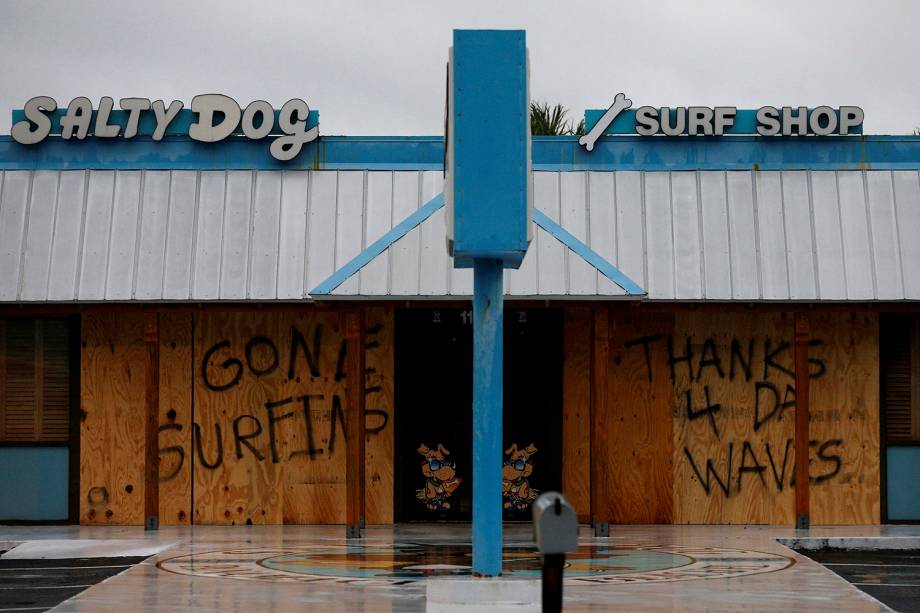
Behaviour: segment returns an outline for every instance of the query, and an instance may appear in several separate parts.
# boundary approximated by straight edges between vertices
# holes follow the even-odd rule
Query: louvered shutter
[[[893,318],[887,322],[883,330],[881,351],[882,361],[883,395],[882,403],[885,416],[886,440],[889,444],[920,442],[920,322],[912,318]]]
[[[61,320],[44,320],[41,338],[42,344],[42,363],[43,367],[42,384],[41,429],[37,434],[38,440],[49,441],[65,441],[69,440],[70,414],[70,380],[68,331],[66,322]]]
[[[69,341],[67,323],[61,320],[8,319],[0,321],[0,442],[65,442],[69,441],[70,384]]]

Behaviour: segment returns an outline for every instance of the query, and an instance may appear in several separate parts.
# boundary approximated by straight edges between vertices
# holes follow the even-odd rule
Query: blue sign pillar
[[[527,49],[524,31],[483,31],[455,30],[448,73],[448,101],[444,200],[448,208],[448,248],[457,267],[474,269],[473,322],[474,345],[473,384],[473,573],[477,576],[501,575],[502,529],[503,316],[504,268],[518,268],[522,262],[532,236],[532,190]]]
[[[494,259],[475,259],[474,264],[473,330],[473,549],[473,570],[477,575],[494,576],[501,574],[502,535],[503,340],[503,261]]]

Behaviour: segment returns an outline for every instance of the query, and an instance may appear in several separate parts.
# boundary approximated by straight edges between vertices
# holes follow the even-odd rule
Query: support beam
[[[474,263],[473,330],[474,339],[473,354],[473,574],[479,576],[497,576],[501,574],[502,558],[502,489],[503,368],[503,264],[500,260],[476,258]]]
[[[346,538],[362,538],[366,515],[365,508],[365,315],[363,309],[356,308],[345,311],[343,325],[346,344],[346,356],[345,371],[347,388],[346,389]]]
[[[608,390],[609,336],[609,308],[605,303],[595,306],[593,313],[590,374],[591,379],[590,394],[590,449],[591,521],[594,528],[595,536],[609,536],[609,503],[601,493],[606,491],[606,487],[600,487],[606,477],[608,433]]]
[[[795,458],[795,506],[796,528],[808,530],[810,523],[810,488],[808,467],[809,461],[809,442],[810,400],[808,362],[809,325],[806,313],[796,312],[795,317],[794,367],[795,379],[795,417],[794,436]]]
[[[145,316],[143,336],[146,348],[145,390],[145,478],[144,500],[145,512],[145,530],[158,530],[159,518],[159,453],[158,430],[159,408],[159,314],[155,311],[148,311]]]

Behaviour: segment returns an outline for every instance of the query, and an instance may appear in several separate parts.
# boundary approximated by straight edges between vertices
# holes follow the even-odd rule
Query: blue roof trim
[[[348,279],[376,257],[382,253],[394,243],[423,222],[444,206],[444,194],[440,193],[369,246],[309,292],[309,296],[319,296],[328,295]]]
[[[534,140],[534,170],[595,170],[599,171],[622,170],[662,171],[667,170],[869,170],[920,169],[920,136],[761,137],[736,135],[716,137],[685,136],[671,137],[611,136],[603,137],[596,143],[594,151],[589,152],[577,144],[577,137],[556,137]]]
[[[533,170],[551,171],[672,170],[851,170],[874,169],[881,170],[920,169],[920,136],[775,137],[743,136],[704,137],[603,136],[590,154],[577,144],[577,136],[543,137],[533,137]],[[232,138],[216,143],[202,143],[174,135],[156,143],[147,138],[78,141],[49,138],[37,145],[20,145],[7,136],[0,136],[0,169],[213,169],[442,170],[444,154],[443,138],[439,136],[323,136],[308,145],[294,161],[282,163],[272,159],[267,141],[252,141],[244,137]]]
[[[617,268],[608,262],[595,251],[576,237],[570,233],[540,210],[533,209],[533,221],[594,267],[631,296],[643,297],[647,295],[647,291],[643,289]]]
[[[243,137],[232,137],[216,143],[204,143],[180,136],[168,136],[158,143],[147,137],[138,137],[128,140],[118,138],[107,140],[91,138],[84,141],[67,140],[51,137],[36,145],[21,145],[8,136],[0,136],[0,169],[14,170],[27,169],[49,169],[62,170],[75,169],[228,170],[244,169],[263,170],[443,170],[444,140],[440,137],[367,137],[321,136],[318,140],[305,144],[300,154],[291,162],[280,162],[270,155],[270,138],[256,141]]]

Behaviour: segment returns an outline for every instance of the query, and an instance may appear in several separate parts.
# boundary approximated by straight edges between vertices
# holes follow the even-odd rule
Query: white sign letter
[[[837,130],[837,116],[833,109],[827,106],[820,106],[812,110],[809,119],[809,126],[812,132],[817,135],[824,136],[832,134]]]
[[[635,114],[636,128],[636,133],[643,136],[648,136],[655,135],[659,130],[659,123],[657,117],[657,111],[654,107],[648,106],[644,106],[637,109]]]
[[[174,100],[166,110],[164,100],[155,100],[151,106],[155,114],[156,122],[156,127],[152,135],[152,140],[157,141],[161,141],[169,125],[178,114],[183,107],[182,101]]]
[[[99,107],[96,116],[94,131],[95,136],[101,138],[112,138],[118,136],[120,129],[119,125],[111,125],[108,122],[114,103],[113,98],[105,96],[101,98]]]
[[[51,119],[45,112],[54,112],[57,108],[56,102],[53,98],[45,96],[37,96],[27,101],[23,109],[26,119],[12,126],[11,135],[14,140],[22,144],[35,144],[41,142],[50,132],[52,125]],[[32,129],[31,124],[35,124],[36,128]]]
[[[662,132],[667,135],[672,136],[676,136],[682,134],[685,128],[686,122],[686,108],[682,107],[677,107],[675,111],[676,117],[674,125],[672,127],[670,120],[671,109],[668,107],[661,107],[659,111],[659,118]]]
[[[192,111],[198,113],[198,121],[190,126],[189,135],[192,139],[203,142],[216,142],[230,136],[239,124],[241,116],[241,110],[237,102],[228,96],[218,94],[196,95],[192,100],[191,107]],[[218,124],[214,125],[215,113],[220,113],[224,116]]]
[[[852,106],[841,106],[839,110],[840,111],[839,132],[840,135],[846,135],[850,133],[850,129],[860,126],[864,119],[864,112],[860,107]]]
[[[276,159],[283,161],[291,160],[300,153],[303,144],[315,140],[318,136],[318,125],[307,130],[306,126],[310,111],[308,106],[303,100],[293,99],[285,103],[280,112],[278,120],[279,126],[286,135],[275,139],[270,146],[271,155]]]
[[[807,107],[802,106],[797,108],[797,115],[792,114],[792,107],[784,107],[782,109],[782,132],[783,136],[789,136],[793,135],[793,125],[796,129],[796,134],[801,135],[807,134],[808,130],[808,112]]]
[[[700,134],[707,135],[713,135],[713,109],[706,107],[689,107],[688,112],[688,135],[695,135]]]
[[[257,140],[269,135],[274,125],[274,112],[271,104],[266,101],[257,100],[250,103],[246,108],[242,116],[242,130],[244,135],[250,139]],[[255,117],[260,115],[260,124],[258,128],[255,127]]]
[[[736,107],[715,107],[714,112],[714,133],[717,135],[723,135],[725,131],[733,126],[736,113]]]
[[[757,122],[757,133],[763,136],[772,136],[778,134],[780,130],[779,111],[774,107],[766,106],[760,108],[757,112],[756,116]]]
[[[85,97],[78,97],[73,99],[69,105],[66,113],[61,120],[61,137],[66,140],[71,138],[76,127],[76,137],[81,140],[85,138],[89,130],[90,123],[92,118],[92,105],[89,99]]]
[[[124,134],[125,139],[133,138],[137,134],[140,115],[141,111],[149,110],[151,106],[150,100],[145,98],[123,98],[119,101],[121,109],[129,112]]]

